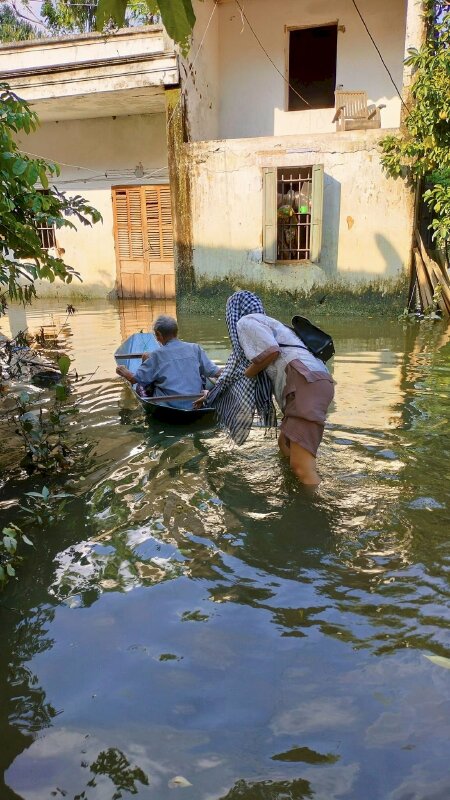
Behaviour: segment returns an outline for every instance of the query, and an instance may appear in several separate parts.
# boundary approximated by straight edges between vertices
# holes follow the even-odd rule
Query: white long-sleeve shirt
[[[279,353],[278,358],[265,369],[272,382],[277,402],[282,410],[285,404],[286,366],[292,362],[300,362],[304,369],[299,370],[298,363],[292,363],[309,381],[325,377],[331,378],[326,365],[309,351],[298,336],[294,332],[277,320],[266,315],[257,313],[244,316],[237,323],[237,330],[239,341],[248,360],[256,364],[272,353]],[[293,346],[280,347],[281,344]]]

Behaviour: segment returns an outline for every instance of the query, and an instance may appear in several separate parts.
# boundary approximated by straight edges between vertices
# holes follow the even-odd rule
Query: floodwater
[[[386,319],[321,320],[334,336],[337,352],[333,367],[338,389],[318,461],[325,482],[314,497],[298,487],[272,441],[256,428],[244,448],[235,448],[215,429],[176,429],[146,420],[114,373],[112,353],[125,336],[148,325],[162,306],[86,304],[66,324],[62,304],[44,312],[38,304],[26,315],[30,331],[54,323],[81,377],[75,392],[80,411],[74,425],[82,439],[96,448],[66,488],[75,495],[62,519],[45,529],[25,528],[37,547],[28,550],[17,581],[0,598],[1,763],[5,773],[1,800],[124,800],[132,798],[219,800],[449,800],[450,662],[433,663],[427,656],[449,657],[450,494],[448,481],[450,396],[449,337],[442,322],[408,326]],[[1,522],[19,521],[17,504],[23,492],[42,488],[44,480],[20,472],[17,439],[3,426]],[[181,337],[201,342],[211,357],[223,364],[228,348],[222,308],[217,319],[180,317]],[[53,485],[64,485],[64,475],[53,477]],[[12,314],[12,327],[24,327]]]

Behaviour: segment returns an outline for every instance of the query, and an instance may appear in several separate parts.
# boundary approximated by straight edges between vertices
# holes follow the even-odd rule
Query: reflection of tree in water
[[[264,781],[250,782],[243,780],[238,780],[234,786],[227,794],[222,796],[219,800],[305,800],[314,796],[309,781],[301,779],[290,781]]]
[[[2,763],[6,769],[19,752],[31,745],[35,734],[45,728],[50,727],[53,719],[57,714],[57,710],[47,701],[45,692],[38,684],[36,677],[25,664],[36,654],[44,652],[53,646],[53,640],[45,636],[47,627],[53,619],[54,609],[47,606],[38,609],[35,613],[25,616],[22,620],[2,642],[2,653],[9,656],[3,659],[0,674],[2,700],[5,706],[10,708],[5,728],[1,730],[2,750]]]
[[[135,795],[137,794],[139,790],[136,784],[140,783],[145,786],[149,786],[149,781],[148,777],[140,767],[132,766],[123,752],[116,748],[110,748],[100,752],[97,758],[90,766],[90,771],[97,776],[105,776],[109,778],[116,789],[110,800],[121,800],[123,797],[122,791]],[[88,800],[87,790],[85,789],[74,797],[74,800]],[[87,787],[93,787],[97,786],[97,782],[94,776],[87,784]]]

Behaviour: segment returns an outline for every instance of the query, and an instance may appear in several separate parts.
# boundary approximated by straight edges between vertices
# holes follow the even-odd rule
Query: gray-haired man
[[[206,378],[217,377],[221,372],[220,368],[211,361],[203,349],[197,344],[182,341],[178,339],[178,325],[174,318],[167,316],[159,316],[155,321],[153,327],[156,339],[163,346],[150,353],[143,354],[143,362],[134,375],[125,367],[118,366],[115,372],[132,383],[136,383],[141,386],[155,396],[174,395],[200,395],[204,388]]]

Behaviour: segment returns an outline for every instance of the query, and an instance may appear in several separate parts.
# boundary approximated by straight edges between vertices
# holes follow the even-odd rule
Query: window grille
[[[56,240],[56,231],[55,226],[45,221],[36,225],[36,229],[40,240],[42,249],[48,250],[48,249],[57,247]],[[40,195],[49,195],[49,189],[43,189],[38,191]]]
[[[37,226],[37,232],[39,236],[41,243],[41,247],[46,250],[52,248],[56,248],[56,234],[54,225],[42,224]]]
[[[267,167],[263,169],[263,261],[270,264],[292,262],[306,262],[319,263],[321,258],[324,182],[324,169],[322,163],[309,166],[285,167]]]
[[[277,170],[277,261],[292,261],[309,260],[311,251],[311,208],[312,186],[312,167],[303,167],[299,168],[282,168]]]

